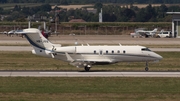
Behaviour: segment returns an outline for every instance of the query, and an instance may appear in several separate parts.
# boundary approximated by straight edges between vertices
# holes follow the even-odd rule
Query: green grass
[[[83,68],[77,68],[68,64],[69,63],[58,60],[47,58],[42,57],[34,55],[30,52],[2,52],[1,50],[0,54],[1,58],[0,59],[0,70],[70,70],[81,71],[85,69]],[[158,52],[162,57],[163,55],[163,60],[160,61],[156,63],[157,62],[150,62],[149,65],[150,71],[180,71],[180,52]],[[131,70],[138,71],[144,71],[145,63],[143,62],[137,62],[133,63],[129,62],[121,62],[119,63],[110,65],[96,66],[92,66],[94,67],[90,69],[93,70],[108,70],[115,71],[119,70],[126,71],[133,71]]]
[[[27,77],[29,78],[17,77],[0,77],[1,82],[0,87],[0,97],[1,101],[8,101],[6,100],[13,101],[51,101],[49,100],[57,101],[61,100],[66,101],[74,100],[79,101],[113,101],[119,100],[128,101],[176,101],[180,100],[180,95],[179,97],[180,91],[180,79],[178,78],[115,78],[79,78],[35,78]]]

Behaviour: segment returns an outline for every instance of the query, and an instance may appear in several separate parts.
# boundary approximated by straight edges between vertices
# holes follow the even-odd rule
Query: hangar
[[[172,37],[176,38],[180,38],[180,12],[167,12],[167,14],[171,14],[172,16]]]

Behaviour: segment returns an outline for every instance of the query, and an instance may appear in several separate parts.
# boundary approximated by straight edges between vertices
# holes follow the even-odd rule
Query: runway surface
[[[25,71],[24,72],[20,71],[1,71],[0,74],[1,77],[180,77],[180,72],[73,72],[75,71],[71,72],[52,72],[50,71],[51,72],[46,71],[48,72],[40,71],[33,71],[29,72]]]
[[[180,45],[180,38],[133,38],[129,35],[77,35],[73,36],[69,35],[61,35],[57,36],[53,35],[48,39],[53,43],[58,44],[74,44],[76,42],[81,45],[82,44],[86,45],[87,43],[91,45],[92,44],[103,44],[101,45],[110,44],[118,45],[119,43],[123,45]],[[0,35],[0,43],[3,44],[17,45],[21,44],[25,45],[29,45],[29,43],[26,38],[16,37],[17,36],[12,37],[8,37],[5,35]]]

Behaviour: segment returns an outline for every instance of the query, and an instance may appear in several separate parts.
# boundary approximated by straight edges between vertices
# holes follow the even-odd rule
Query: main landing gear
[[[145,72],[146,71],[150,70],[149,69],[148,66],[148,62],[146,62]]]
[[[89,71],[91,67],[87,66],[84,67],[84,68],[87,73]]]

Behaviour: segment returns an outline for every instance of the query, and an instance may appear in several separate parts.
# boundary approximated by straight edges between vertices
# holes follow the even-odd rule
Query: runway
[[[0,71],[0,76],[3,77],[180,77],[180,72],[73,72],[75,71],[71,72],[65,72],[67,71],[61,72],[55,72],[49,71],[51,72],[46,71],[48,72],[42,71],[27,71],[29,72],[25,71]]]

